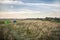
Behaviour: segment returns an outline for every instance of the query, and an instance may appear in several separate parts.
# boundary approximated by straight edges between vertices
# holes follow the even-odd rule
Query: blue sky
[[[60,0],[0,0],[0,14],[2,19],[3,16],[3,14],[5,18],[6,15],[5,14],[8,14],[14,16],[14,18],[17,13],[17,18],[19,18],[18,15],[23,15],[23,18],[29,17],[27,18],[33,17],[37,18],[38,17],[60,17],[60,7],[59,3],[60,5]],[[19,17],[22,18],[22,16]],[[10,17],[12,16],[7,16]],[[15,15],[13,15],[13,14],[14,14]]]

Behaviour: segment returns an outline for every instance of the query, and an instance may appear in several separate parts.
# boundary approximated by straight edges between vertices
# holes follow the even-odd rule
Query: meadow
[[[49,21],[35,20],[16,20],[16,23],[13,22],[13,20],[10,20],[9,24],[6,24],[4,21],[6,20],[0,20],[0,40],[59,40],[60,38],[60,29],[59,31],[60,27],[60,22],[55,22]]]

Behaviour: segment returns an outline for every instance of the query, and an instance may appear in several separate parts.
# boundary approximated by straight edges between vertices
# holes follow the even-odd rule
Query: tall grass
[[[51,36],[51,33],[52,33],[51,31],[55,30],[55,29],[57,26],[60,26],[59,24],[60,24],[60,23],[53,23],[53,22],[49,22],[49,21],[41,21],[41,20],[17,20],[17,23],[14,24],[14,23],[11,23],[7,25],[6,24],[2,24],[0,25],[0,30],[1,30],[0,32],[3,31],[3,34],[1,35],[0,37],[2,37],[2,35],[5,35],[3,36],[4,40],[53,40],[52,36]],[[2,39],[0,38],[0,39]],[[1,33],[0,33],[1,34]]]

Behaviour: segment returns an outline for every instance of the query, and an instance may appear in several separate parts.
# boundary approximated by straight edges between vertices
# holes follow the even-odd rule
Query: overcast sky
[[[43,17],[41,18],[46,17],[60,17],[60,7],[59,3],[60,5],[60,0],[0,0],[0,18],[38,18]]]

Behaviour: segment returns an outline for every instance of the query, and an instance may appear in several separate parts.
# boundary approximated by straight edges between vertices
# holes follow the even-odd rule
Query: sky
[[[60,5],[60,0],[0,0],[0,18],[38,18],[51,17],[59,17],[60,19],[60,7],[59,3]]]

